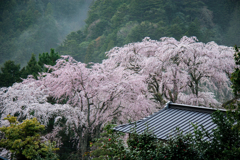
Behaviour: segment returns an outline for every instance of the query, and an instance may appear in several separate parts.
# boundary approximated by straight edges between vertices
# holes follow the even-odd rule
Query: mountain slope
[[[105,52],[116,46],[122,46],[127,43],[140,41],[147,36],[157,40],[162,37],[166,36],[178,39],[185,35],[190,36],[196,36],[200,41],[205,42],[214,41],[219,44],[230,45],[230,46],[239,43],[240,37],[234,36],[240,33],[237,29],[239,18],[239,5],[237,0],[221,0],[217,1],[205,0],[173,0],[169,1],[159,0],[106,0],[96,0],[90,8],[85,27],[77,32],[72,32],[56,50],[61,54],[66,54],[71,55],[76,59],[82,62],[101,62],[101,60],[105,58]]]
[[[18,63],[25,65],[30,58],[32,53],[39,54],[39,53],[48,52],[52,48],[56,48],[71,31],[76,31],[86,24],[84,22],[85,18],[86,20],[88,8],[92,1],[92,0],[37,0],[1,0],[0,3],[0,65],[5,61],[10,59]]]

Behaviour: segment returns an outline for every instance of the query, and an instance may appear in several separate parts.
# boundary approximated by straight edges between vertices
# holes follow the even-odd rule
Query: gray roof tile
[[[142,133],[148,128],[149,131],[153,132],[156,137],[163,140],[167,140],[169,135],[170,134],[178,128],[182,131],[183,131],[183,134],[190,133],[188,132],[193,133],[194,128],[193,127],[191,123],[199,125],[197,126],[203,125],[203,126],[207,131],[211,132],[212,129],[216,128],[216,124],[212,123],[211,114],[218,109],[216,109],[204,107],[195,106],[179,104],[168,102],[165,108],[143,119],[136,122],[122,125],[120,125],[114,128],[114,130],[123,132],[128,133],[132,133],[135,127],[137,133],[140,134]],[[220,111],[225,112],[227,111],[219,108]]]

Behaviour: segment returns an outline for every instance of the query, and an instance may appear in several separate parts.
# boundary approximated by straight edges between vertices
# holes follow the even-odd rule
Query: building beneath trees
[[[0,160],[8,160],[5,158],[0,156]]]
[[[126,133],[131,133],[136,131],[136,133],[140,134],[147,130],[154,134],[157,138],[161,140],[166,141],[170,135],[173,135],[178,127],[183,134],[192,133],[194,132],[194,128],[192,124],[197,124],[195,125],[200,126],[202,125],[206,131],[211,134],[213,129],[217,127],[217,126],[212,120],[211,114],[216,111],[217,111],[217,109],[204,107],[187,105],[168,102],[165,107],[161,110],[147,117],[135,122],[126,124],[120,125],[114,128],[115,131],[118,131]],[[226,110],[222,109],[218,109],[222,112],[226,112]],[[207,137],[203,138],[207,140]]]

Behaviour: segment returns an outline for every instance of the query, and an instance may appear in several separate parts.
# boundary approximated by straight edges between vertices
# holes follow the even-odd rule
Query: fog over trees
[[[91,145],[103,130],[103,126],[109,123],[122,124],[138,120],[147,116],[163,108],[167,101],[192,105],[220,108],[224,105],[229,107],[232,102],[238,103],[239,95],[239,48],[232,46],[239,45],[240,3],[236,0],[222,0],[216,1],[206,0],[70,0],[3,0],[0,3],[0,127],[10,125],[5,118],[14,119],[17,128],[25,119],[35,118],[46,128],[41,133],[41,141],[56,141],[49,146],[56,145],[60,150],[56,152],[61,160],[84,159],[89,158],[91,151]],[[10,157],[10,151],[3,147],[0,151],[0,156]],[[7,139],[4,133],[0,132],[0,139]]]
[[[163,107],[167,101],[195,105],[220,107],[223,102],[232,98],[232,91],[230,87],[230,79],[229,74],[233,72],[235,65],[233,57],[234,51],[232,47],[220,46],[213,42],[205,44],[197,41],[196,37],[184,37],[179,41],[173,38],[164,37],[160,41],[152,40],[147,37],[141,42],[128,44],[123,47],[116,47],[110,50],[107,54],[107,58],[101,63],[91,64],[90,68],[84,63],[79,62],[68,56],[62,56],[54,66],[46,66],[50,72],[40,74],[36,80],[33,76],[26,79],[21,83],[16,83],[11,87],[5,88],[1,88],[0,95],[1,125],[7,125],[3,118],[9,114],[17,116],[18,120],[35,117],[50,130],[47,134],[43,135],[45,138],[57,141],[60,148],[64,149],[66,143],[61,138],[68,136],[68,143],[74,141],[75,148],[80,155],[90,151],[90,142],[100,134],[102,126],[110,122],[120,124],[138,120],[145,117]],[[65,136],[59,136],[62,131]]]
[[[27,62],[30,58],[32,53],[38,55],[39,53],[48,52],[51,48],[55,48],[62,43],[65,38],[70,32],[78,30],[85,25],[84,21],[87,16],[87,12],[92,1],[92,0],[47,0],[48,1],[40,0],[37,1],[33,0],[26,0],[22,1],[12,0],[4,0],[0,2],[0,49],[1,47],[0,55],[0,65],[6,61],[11,59],[17,63],[20,63],[22,68]]]
[[[144,37],[149,37],[154,40],[158,40],[162,37],[172,37],[179,40],[184,36],[195,36],[202,42],[206,43],[214,40],[217,44],[231,46],[238,44],[240,40],[238,36],[240,32],[237,28],[239,21],[239,2],[236,0],[221,0],[217,1],[207,0],[173,0],[169,1],[159,0],[150,0],[146,1],[140,0],[97,0],[90,8],[88,12],[88,16],[85,27],[77,32],[73,32],[67,36],[63,43],[56,49],[60,54],[73,56],[77,60],[83,62],[101,62],[101,60],[105,58],[105,52],[116,46],[121,47],[128,43],[135,42],[141,42]]]
[[[222,45],[233,46],[239,43],[239,30],[237,29],[239,21],[239,2],[236,0],[221,0],[217,1],[205,0],[198,1],[180,0],[167,1],[159,0],[147,0],[149,1],[135,0],[130,1],[126,0],[71,0],[67,1],[63,0],[59,1],[53,0],[41,1],[27,0],[22,1],[12,0],[4,0],[0,2],[0,63],[1,67],[5,61],[12,60],[24,67],[30,58],[32,53],[37,54],[47,52],[53,47],[57,52],[63,55],[71,55],[77,60],[83,62],[100,62],[105,58],[105,52],[116,46],[120,47],[127,43],[140,41],[145,37],[150,37],[151,39],[158,40],[162,37],[173,37],[178,40],[185,35],[188,36],[196,36],[202,42],[206,43],[212,41]]]

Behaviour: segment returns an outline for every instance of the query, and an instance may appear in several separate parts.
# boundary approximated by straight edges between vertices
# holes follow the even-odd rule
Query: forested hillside
[[[167,101],[198,106],[219,107],[226,101],[232,99],[232,93],[230,77],[236,66],[233,59],[234,53],[233,47],[221,46],[213,42],[207,43],[197,42],[196,38],[183,36],[179,42],[173,38],[161,38],[160,41],[152,40],[146,37],[142,42],[130,43],[123,47],[111,49],[107,54],[107,58],[101,63],[92,63],[90,68],[86,63],[79,62],[68,56],[62,56],[55,65],[46,66],[50,72],[42,73],[37,79],[29,78],[25,79],[20,83],[15,83],[9,87],[4,87],[0,88],[0,125],[7,125],[6,121],[2,120],[9,114],[16,116],[18,121],[28,118],[36,117],[41,124],[45,125],[46,131],[41,135],[48,140],[55,141],[60,149],[58,153],[62,160],[68,159],[71,160],[79,159],[88,160],[82,156],[89,156],[91,149],[91,143],[98,137],[104,125],[108,123],[124,124],[130,121],[135,121],[145,117],[151,114],[164,106]],[[25,69],[31,71],[30,67],[36,59],[32,58]],[[237,76],[232,78],[238,83]],[[42,54],[39,58],[45,60]],[[50,55],[55,55],[53,50]],[[56,56],[49,56],[53,58]]]
[[[88,5],[89,6],[93,0],[24,0],[1,0],[0,4],[0,66],[6,61],[11,59],[17,63],[20,63],[25,66],[27,62],[30,58],[32,53],[37,54],[45,52],[48,52],[51,48],[55,48],[65,39],[66,35],[73,31],[76,31],[85,25],[84,21],[87,16]]]
[[[11,59],[17,64],[26,65],[32,53],[37,54],[49,51],[52,48],[56,48],[56,51],[63,55],[71,55],[77,60],[83,62],[101,62],[105,57],[105,52],[116,46],[123,46],[128,43],[140,41],[147,36],[158,41],[162,37],[173,37],[179,40],[183,36],[196,36],[200,41],[205,42],[214,41],[219,44],[230,46],[240,43],[240,32],[238,28],[240,21],[240,6],[238,0],[221,0],[217,1],[205,0],[173,0],[169,1],[159,0],[95,0],[57,0],[38,0],[40,1],[28,0],[21,1],[13,0],[1,0],[0,5],[0,64],[2,67],[4,62]]]
[[[44,158],[66,160],[99,158],[92,154],[94,150],[107,158],[106,150],[115,155],[114,148],[108,144],[119,144],[112,131],[107,134],[102,132],[104,127],[110,123],[121,124],[137,121],[152,114],[165,106],[166,102],[170,101],[181,104],[220,108],[224,106],[232,107],[239,102],[240,92],[240,80],[239,76],[240,52],[236,45],[234,52],[233,44],[239,44],[240,4],[237,0],[154,0],[1,0],[0,5],[0,130],[0,156],[17,159],[40,159]],[[175,155],[179,157],[185,152],[203,159],[206,151],[214,152],[215,159],[220,155],[239,157],[240,125],[240,110],[230,119],[216,117],[216,123],[220,124],[218,129],[212,132],[215,138],[210,145],[197,137],[198,146],[191,142],[186,144],[188,148],[182,146],[178,143],[160,146],[154,154],[170,152],[167,156],[162,154],[162,159],[177,159],[169,156]],[[152,156],[144,146],[149,145],[145,142],[143,147],[125,150],[123,145],[116,149],[120,152],[134,154],[142,149]],[[95,147],[101,132],[106,137],[101,143],[100,148]],[[195,129],[197,135],[202,137],[202,133]],[[193,144],[193,152],[189,152]],[[87,18],[83,23],[84,14]],[[182,118],[189,118],[185,114]]]
[[[72,56],[79,61],[84,62],[100,62],[105,56],[105,52],[108,51],[115,46],[122,46],[127,43],[140,41],[147,36],[158,41],[160,37],[173,37],[179,40],[183,36],[196,36],[200,41],[205,42],[214,41],[219,44],[223,45],[232,46],[240,43],[240,32],[238,28],[240,21],[240,6],[238,0],[220,0],[216,1],[208,0],[146,0],[95,0],[88,13],[88,16],[85,27],[76,32],[73,32],[67,36],[65,40],[57,49],[60,54]]]

